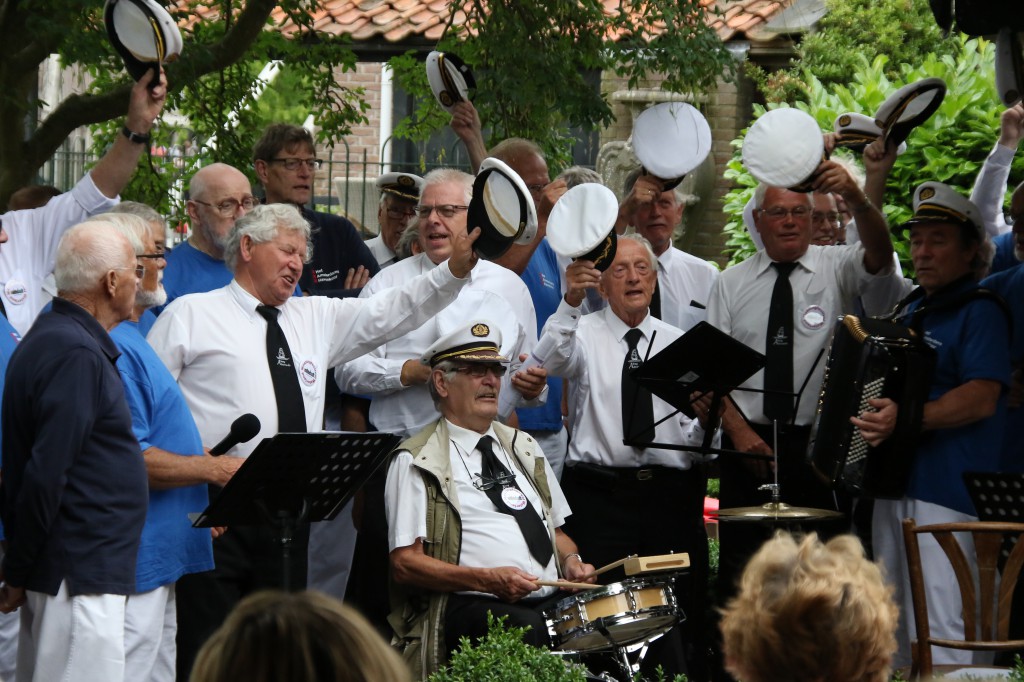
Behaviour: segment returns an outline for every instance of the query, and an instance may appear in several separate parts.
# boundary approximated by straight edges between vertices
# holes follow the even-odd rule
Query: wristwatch
[[[150,142],[151,138],[149,134],[140,134],[130,130],[127,126],[123,126],[121,133],[131,142],[137,144],[146,144]]]

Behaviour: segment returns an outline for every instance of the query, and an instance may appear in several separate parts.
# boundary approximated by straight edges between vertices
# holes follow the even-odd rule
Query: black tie
[[[775,393],[766,392],[763,397],[763,412],[768,419],[787,424],[792,419],[793,405],[793,293],[789,278],[797,263],[773,263],[772,267],[776,269],[776,280],[771,299],[766,336],[764,380],[764,389]]]
[[[278,412],[278,432],[285,433],[306,432],[306,425],[304,403],[292,355],[282,329],[277,320],[280,310],[270,306],[260,305],[255,309],[267,322],[266,342],[268,362],[273,383]]]
[[[621,387],[622,395],[622,419],[624,440],[646,443],[654,442],[653,398],[650,391],[640,386],[631,374],[643,364],[637,348],[642,332],[637,328],[631,328],[625,335],[628,346],[622,369]]]
[[[651,302],[649,306],[649,311],[651,316],[657,319],[662,319],[661,310],[660,284],[656,281],[652,296]]]
[[[494,454],[490,436],[484,436],[478,441],[477,448],[482,454],[482,465],[481,476],[485,483],[491,483],[484,491],[499,511],[511,515],[517,522],[525,539],[531,554],[540,566],[547,566],[553,554],[552,542],[544,523],[525,495],[515,484],[515,478]]]

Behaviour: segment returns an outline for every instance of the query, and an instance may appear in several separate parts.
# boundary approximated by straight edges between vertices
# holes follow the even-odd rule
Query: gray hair
[[[450,383],[453,379],[458,365],[453,360],[442,360],[431,368],[431,374],[427,383],[429,393],[435,407],[439,409],[442,397],[438,394],[433,379],[433,372],[437,370],[442,372],[446,382]]]
[[[581,166],[570,166],[559,173],[555,180],[562,180],[566,183],[567,189],[571,189],[577,185],[590,183],[603,184],[603,180],[600,174],[595,170]]]
[[[256,206],[247,214],[237,219],[228,236],[224,252],[225,262],[229,270],[234,273],[236,268],[242,239],[247,236],[256,244],[263,244],[274,240],[282,230],[297,232],[301,234],[306,243],[306,253],[304,262],[308,263],[312,255],[312,245],[310,241],[311,229],[309,224],[302,216],[298,208],[290,204],[275,203]]]
[[[108,213],[117,214],[125,214],[139,217],[148,223],[156,223],[162,225],[166,224],[165,218],[160,213],[150,206],[141,202],[129,201],[123,201],[110,209]]]
[[[130,245],[130,241],[123,231],[108,221],[91,220],[72,227],[63,235],[58,246],[54,271],[56,285],[59,292],[76,294],[92,292],[98,287],[102,278],[111,270],[123,269],[125,265],[124,246]]]
[[[754,197],[754,209],[757,210],[762,208],[767,191],[774,187],[763,183],[759,183],[755,189]],[[810,193],[804,193],[808,198],[808,204],[813,204],[813,200]],[[775,188],[778,189],[788,189],[786,188]]]
[[[651,267],[657,272],[658,261],[651,244],[647,239],[638,233],[627,233],[617,237],[618,241],[628,240],[637,242],[643,247],[649,256]]]
[[[89,221],[104,222],[115,227],[128,240],[137,256],[145,253],[145,240],[150,238],[149,226],[146,220],[136,215],[125,213],[116,213],[112,211],[91,216]]]
[[[420,194],[420,201],[428,187],[450,183],[454,184],[461,185],[464,190],[464,201],[467,206],[470,203],[472,196],[474,177],[464,172],[454,168],[439,168],[431,171],[424,176],[424,182]]]
[[[412,248],[414,243],[419,239],[419,231],[416,218],[413,218],[404,230],[400,236],[395,248],[396,259],[400,260],[411,257],[413,254]]]

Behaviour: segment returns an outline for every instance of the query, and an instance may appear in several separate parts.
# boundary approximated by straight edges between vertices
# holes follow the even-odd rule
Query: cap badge
[[[934,188],[928,187],[922,189],[918,198],[922,201],[928,200],[935,196],[935,192]]]
[[[471,334],[475,337],[485,337],[490,334],[490,330],[488,325],[482,323],[478,323],[471,328]]]

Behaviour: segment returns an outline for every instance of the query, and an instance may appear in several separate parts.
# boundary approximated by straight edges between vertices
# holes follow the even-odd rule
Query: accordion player
[[[897,323],[846,315],[837,322],[828,359],[809,446],[809,456],[814,469],[833,487],[853,494],[884,498],[899,498],[904,495],[916,452],[916,447],[935,363],[935,353],[914,329]],[[900,405],[893,435],[876,447],[870,446],[849,419],[868,409],[868,399],[888,397]]]

